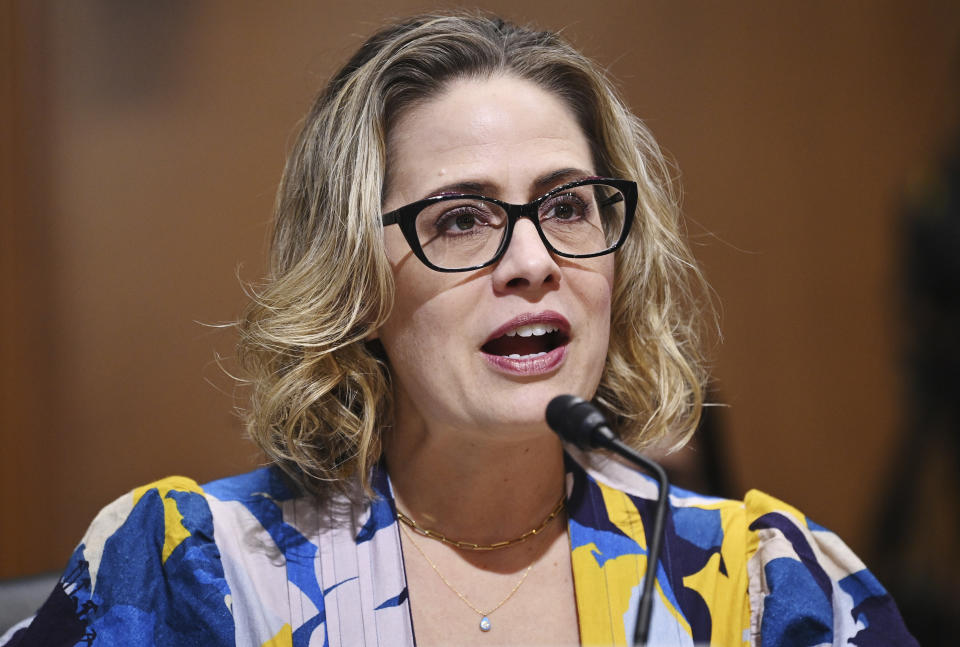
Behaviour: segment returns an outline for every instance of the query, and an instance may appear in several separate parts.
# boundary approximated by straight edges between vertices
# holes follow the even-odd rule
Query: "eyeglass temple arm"
[[[623,194],[618,192],[602,202],[598,205],[602,208],[604,208],[625,200]]]

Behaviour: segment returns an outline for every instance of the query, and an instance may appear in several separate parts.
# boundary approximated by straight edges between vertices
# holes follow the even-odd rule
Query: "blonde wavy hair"
[[[368,474],[381,453],[381,431],[392,424],[392,388],[388,362],[379,343],[367,341],[389,316],[393,300],[393,277],[385,255],[379,214],[388,178],[387,134],[401,113],[439,94],[452,80],[509,74],[529,81],[559,96],[573,112],[591,144],[598,174],[635,180],[639,187],[639,203],[629,241],[616,253],[609,353],[595,400],[625,439],[639,448],[656,443],[681,446],[694,431],[700,415],[705,377],[699,331],[704,283],[685,242],[670,169],[649,131],[626,107],[603,70],[554,33],[538,31],[486,16],[458,14],[419,16],[385,28],[371,37],[319,94],[288,157],[276,201],[269,271],[264,283],[250,289],[252,298],[239,323],[238,360],[253,391],[245,416],[249,434],[275,463],[310,492],[319,493],[369,491]]]

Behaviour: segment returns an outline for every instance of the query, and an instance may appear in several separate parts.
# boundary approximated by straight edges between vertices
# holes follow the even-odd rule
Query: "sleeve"
[[[792,647],[828,645],[881,645],[914,646],[918,644],[908,631],[892,598],[862,562],[835,534],[811,521],[796,509],[759,491],[752,490],[744,497],[748,527],[747,562],[751,616],[751,644],[760,647]]]
[[[218,549],[213,539],[213,518],[201,488],[191,479],[172,477],[137,489],[100,511],[71,557],[66,569],[54,591],[28,626],[14,633],[5,647],[45,646],[200,645],[207,647],[234,645],[234,625],[230,607],[230,595]]]

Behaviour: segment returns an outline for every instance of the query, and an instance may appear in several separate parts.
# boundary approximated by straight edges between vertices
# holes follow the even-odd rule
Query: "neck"
[[[564,472],[562,448],[559,439],[549,432],[526,435],[519,439],[497,438],[490,434],[469,435],[449,430],[423,429],[398,428],[384,441],[386,461],[398,507],[419,524],[453,539],[484,544],[513,539],[538,526],[553,509],[564,491]]]

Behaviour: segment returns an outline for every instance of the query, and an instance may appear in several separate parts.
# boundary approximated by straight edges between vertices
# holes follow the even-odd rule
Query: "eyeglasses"
[[[397,224],[415,255],[432,270],[443,272],[454,272],[476,270],[496,263],[507,250],[517,219],[526,218],[532,222],[547,249],[558,256],[572,258],[588,258],[611,253],[621,246],[629,232],[637,202],[637,184],[630,180],[598,178],[575,181],[556,188],[528,204],[516,205],[485,196],[456,194],[431,197],[407,205],[382,216],[382,226]]]

